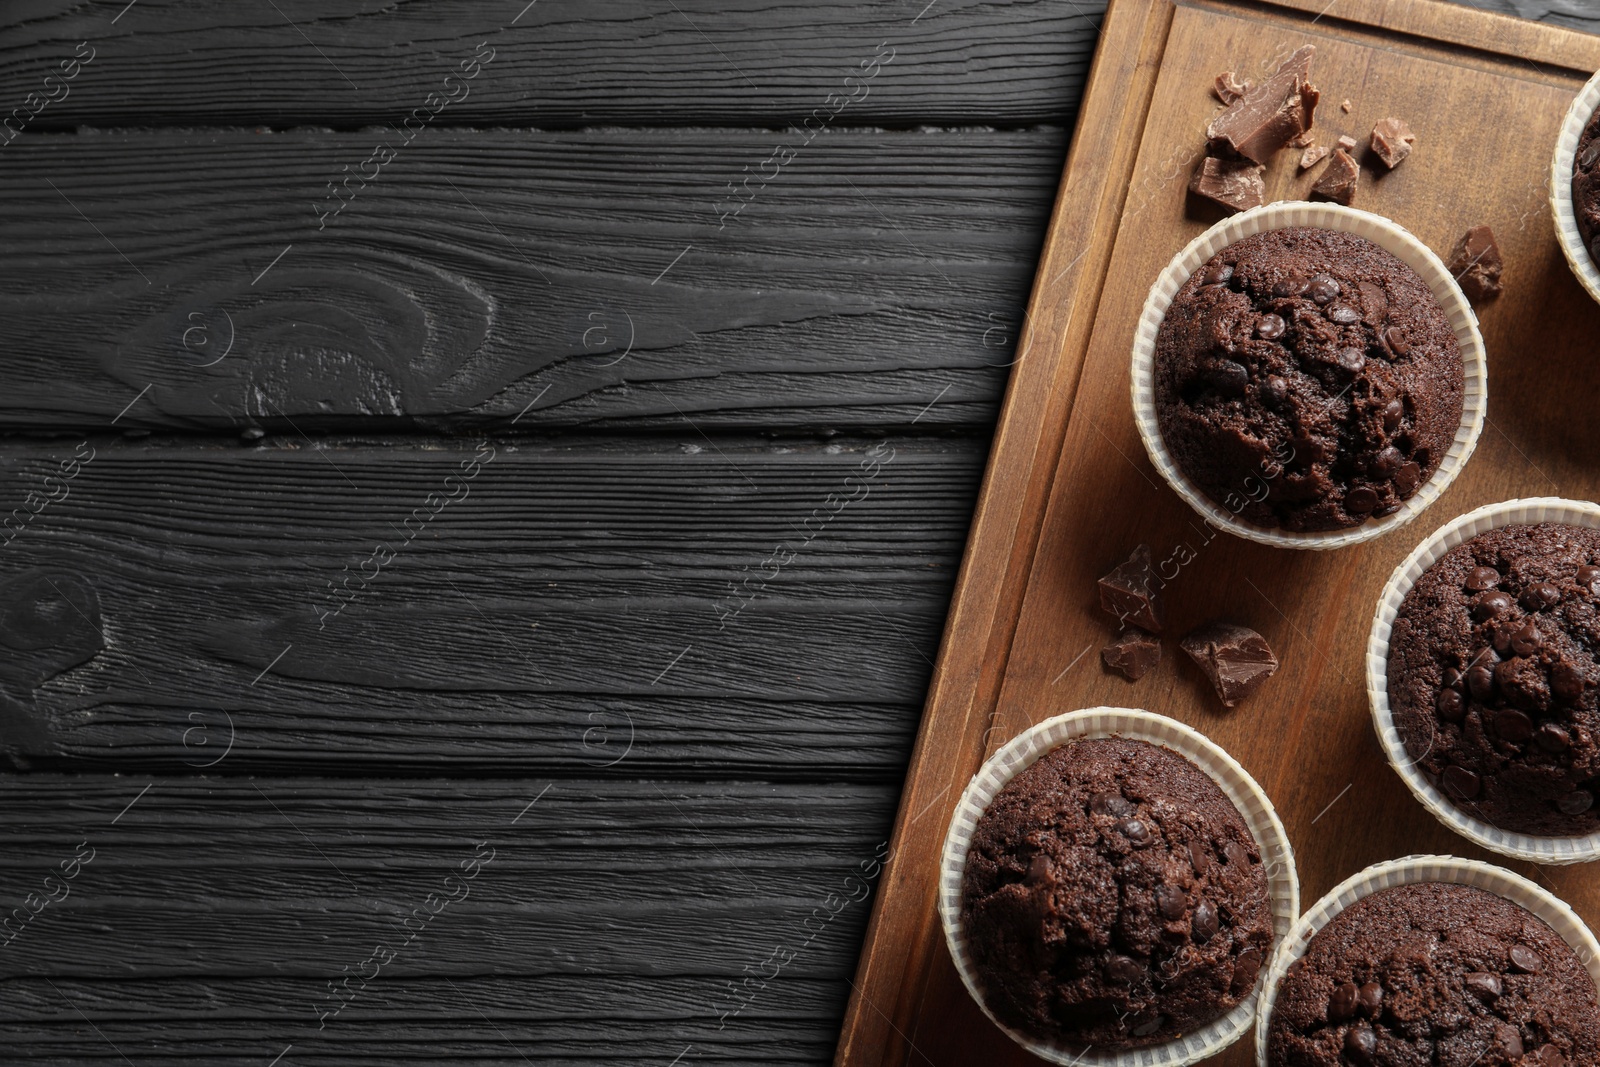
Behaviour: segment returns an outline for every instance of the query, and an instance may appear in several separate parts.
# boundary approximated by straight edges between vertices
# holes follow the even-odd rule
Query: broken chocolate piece
[[[1306,148],[1299,162],[1299,169],[1304,170],[1309,169],[1328,155],[1330,151],[1326,146],[1313,145]]]
[[[1135,627],[1128,627],[1102,649],[1102,657],[1106,666],[1119,672],[1130,681],[1136,681],[1159,663],[1161,656],[1161,647],[1159,639]]]
[[[1416,139],[1415,135],[1404,121],[1396,118],[1386,118],[1379,121],[1372,130],[1370,141],[1372,150],[1391,171],[1411,153]]]
[[[1116,617],[1122,626],[1135,625],[1152,633],[1160,633],[1164,623],[1164,607],[1159,594],[1160,585],[1153,566],[1151,551],[1147,544],[1139,544],[1128,559],[1098,581],[1101,607]]]
[[[1503,265],[1502,256],[1490,227],[1483,225],[1470,228],[1456,244],[1449,261],[1449,268],[1463,290],[1473,302],[1489,299],[1502,292],[1501,276]]]
[[[1355,138],[1348,135],[1340,135],[1336,141],[1336,147],[1347,152],[1353,152],[1356,148],[1358,143]]]
[[[1265,188],[1263,177],[1264,167],[1244,161],[1230,161],[1208,156],[1202,159],[1188,186],[1191,193],[1236,212],[1259,206],[1264,202]]]
[[[1233,707],[1241,700],[1253,694],[1278,668],[1278,662],[1263,636],[1246,627],[1224,622],[1211,622],[1203,625],[1184,637],[1179,644],[1208,677],[1225,707]]]
[[[1214,82],[1213,92],[1224,105],[1230,105],[1248,93],[1252,87],[1252,83],[1239,80],[1234,72],[1228,71],[1218,74]]]
[[[1352,202],[1359,182],[1360,167],[1343,148],[1335,150],[1329,163],[1312,187],[1311,193],[1347,206]]]
[[[1292,139],[1311,128],[1319,92],[1308,81],[1310,63],[1315,51],[1314,46],[1304,46],[1285,61],[1271,77],[1236,100],[1209,124],[1206,134],[1215,147],[1227,149],[1256,163],[1265,163]]]
[[[1299,148],[1303,149],[1312,145],[1313,141],[1312,135],[1309,131],[1305,131],[1288,142],[1288,147]]]
[[[1352,110],[1352,103],[1348,98],[1341,101],[1340,106],[1341,111],[1345,113],[1350,113]]]

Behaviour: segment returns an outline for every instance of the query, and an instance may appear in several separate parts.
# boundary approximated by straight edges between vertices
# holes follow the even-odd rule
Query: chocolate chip
[[[1369,487],[1362,486],[1351,490],[1346,494],[1344,502],[1346,510],[1353,514],[1368,514],[1376,508],[1379,502],[1378,494]]]
[[[1586,169],[1594,165],[1597,159],[1600,159],[1600,137],[1589,143],[1578,156],[1577,162],[1579,167]]]
[[[1524,1047],[1520,1033],[1517,1028],[1507,1023],[1496,1023],[1496,1042],[1507,1056],[1514,1058],[1519,1057],[1524,1053]]]
[[[1204,875],[1211,865],[1211,857],[1208,847],[1201,841],[1191,841],[1187,846],[1192,867],[1197,874]]]
[[[1578,568],[1576,579],[1577,584],[1582,588],[1586,588],[1593,594],[1600,595],[1600,566],[1585,565]]]
[[[1498,659],[1483,661],[1481,656],[1468,670],[1466,674],[1467,685],[1471,696],[1480,701],[1487,701],[1493,693],[1494,683],[1494,670],[1491,663]]]
[[[1235,841],[1229,841],[1224,848],[1227,865],[1236,867],[1247,865],[1249,861],[1249,854],[1247,849],[1241,844]]]
[[[1536,582],[1525,588],[1518,602],[1528,611],[1547,610],[1558,605],[1561,600],[1561,593],[1558,587],[1549,582]]]
[[[1284,279],[1273,284],[1272,293],[1273,297],[1285,298],[1300,295],[1304,290],[1306,284],[1302,281],[1293,279]]]
[[[1473,568],[1468,574],[1464,583],[1465,589],[1472,592],[1481,592],[1495,589],[1500,581],[1500,574],[1495,568],[1486,566],[1479,566]]]
[[[1442,680],[1445,687],[1457,690],[1459,692],[1464,691],[1465,685],[1465,676],[1463,672],[1455,668],[1451,667],[1444,670]]]
[[[1461,800],[1471,800],[1477,796],[1482,786],[1479,777],[1476,773],[1456,765],[1450,765],[1445,768],[1441,777],[1444,788],[1454,797]]]
[[[1465,701],[1461,694],[1453,689],[1446,688],[1440,691],[1436,704],[1436,708],[1440,716],[1444,721],[1453,722],[1459,722],[1464,718],[1465,708]]]
[[[1554,1044],[1547,1044],[1539,1049],[1535,1055],[1535,1065],[1529,1067],[1567,1067],[1567,1059]],[[1600,141],[1596,141],[1596,145],[1600,145]]]
[[[1410,345],[1405,341],[1403,333],[1398,326],[1390,326],[1384,332],[1384,338],[1390,350],[1397,356],[1407,356],[1410,351]]]
[[[1381,1008],[1384,994],[1382,986],[1374,981],[1362,984],[1358,991],[1358,1003],[1362,1012],[1370,1016],[1376,1016]]]
[[[1281,406],[1288,397],[1288,382],[1281,376],[1274,375],[1266,378],[1262,388],[1263,398],[1274,406]]]
[[[1387,478],[1403,462],[1403,457],[1400,451],[1391,445],[1383,449],[1375,456],[1370,465],[1373,474],[1381,478]]]
[[[1128,818],[1114,824],[1113,828],[1135,845],[1143,844],[1149,840],[1149,830],[1143,821],[1135,818]]]
[[[1235,959],[1233,976],[1230,984],[1231,992],[1238,997],[1248,992],[1254,985],[1263,961],[1263,955],[1260,949],[1252,946],[1243,950]]]
[[[1512,638],[1511,631],[1497,627],[1493,627],[1490,634],[1492,645],[1497,653],[1503,656],[1511,653]]]
[[[1366,358],[1365,354],[1362,350],[1352,347],[1347,347],[1339,350],[1336,357],[1339,366],[1345,370],[1353,373],[1358,372],[1365,366]]]
[[[1351,325],[1357,323],[1361,320],[1361,314],[1359,310],[1349,304],[1337,304],[1326,309],[1326,316],[1334,323],[1340,325]]]
[[[1346,1033],[1344,1044],[1345,1053],[1354,1061],[1364,1067],[1373,1063],[1378,1046],[1377,1036],[1371,1027],[1365,1024],[1357,1024]]]
[[[1542,642],[1539,631],[1534,622],[1530,619],[1521,628],[1511,635],[1511,648],[1516,655],[1526,657],[1535,655],[1542,646]]]
[[[1217,392],[1225,396],[1242,396],[1249,384],[1249,372],[1245,366],[1230,360],[1221,360],[1219,364],[1210,370],[1207,377]]]
[[[1565,815],[1576,816],[1586,813],[1594,804],[1594,798],[1593,794],[1584,790],[1576,790],[1561,797],[1557,802],[1557,806]]]
[[[1353,982],[1344,982],[1335,987],[1330,997],[1328,1008],[1328,1017],[1330,1021],[1337,1022],[1352,1018],[1357,1014],[1359,990]]]
[[[1492,591],[1480,594],[1471,600],[1471,607],[1473,618],[1478,621],[1483,621],[1497,617],[1512,607],[1513,601],[1510,595],[1502,591]]]
[[[1208,941],[1218,932],[1220,923],[1216,908],[1210,901],[1202,899],[1195,907],[1191,922],[1192,933],[1195,941],[1202,943]]]
[[[1268,313],[1261,318],[1256,327],[1256,335],[1263,340],[1276,340],[1282,337],[1286,330],[1286,323],[1284,319],[1276,314]]]
[[[1134,814],[1137,809],[1134,804],[1118,793],[1096,793],[1090,799],[1090,810],[1094,814],[1119,818],[1125,818]]]
[[[1137,1024],[1132,1030],[1132,1034],[1137,1037],[1144,1037],[1152,1035],[1160,1029],[1166,1022],[1165,1017],[1158,1014]]]
[[[1472,972],[1465,976],[1464,982],[1468,990],[1483,999],[1492,1000],[1498,998],[1502,993],[1503,985],[1499,976],[1495,974],[1486,972]]]
[[[1223,284],[1229,281],[1233,277],[1234,267],[1230,264],[1218,262],[1212,264],[1206,269],[1201,278],[1200,285],[1209,286]]]
[[[1552,694],[1559,699],[1568,702],[1576,702],[1581,698],[1584,687],[1583,673],[1572,663],[1564,659],[1555,663],[1550,670],[1550,686]]]
[[[1317,274],[1306,283],[1304,293],[1318,305],[1326,305],[1341,294],[1341,287],[1337,280],[1326,274]]]
[[[1556,723],[1548,722],[1543,724],[1535,731],[1534,739],[1541,748],[1552,753],[1559,753],[1570,747],[1571,741],[1570,735],[1566,728]]]
[[[1158,907],[1163,917],[1169,920],[1174,920],[1182,917],[1187,908],[1187,895],[1181,887],[1170,885],[1164,885],[1157,890],[1155,899]]]
[[[1382,414],[1384,429],[1392,431],[1399,427],[1403,419],[1404,411],[1404,403],[1398,399],[1391,399],[1384,407]]]
[[[1421,468],[1416,462],[1406,462],[1397,469],[1393,478],[1393,482],[1398,492],[1403,496],[1409,496],[1417,487],[1421,480]]]
[[[1512,946],[1509,951],[1509,957],[1511,965],[1515,970],[1525,973],[1536,974],[1542,970],[1542,958],[1532,949],[1524,945],[1517,944]]]
[[[1503,708],[1495,714],[1494,722],[1495,732],[1501,739],[1513,742],[1525,741],[1533,735],[1534,725],[1530,717],[1522,711],[1512,708]]]
[[[1105,969],[1107,977],[1112,981],[1130,985],[1139,982],[1145,977],[1146,971],[1143,965],[1129,957],[1120,955],[1114,955],[1107,961]]]

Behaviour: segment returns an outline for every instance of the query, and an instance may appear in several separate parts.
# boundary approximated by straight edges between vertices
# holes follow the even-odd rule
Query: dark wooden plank
[[[588,447],[507,443],[313,447],[300,438],[212,448],[121,440],[7,446],[0,454],[0,483],[12,525],[0,550],[1,737],[18,754],[56,766],[185,770],[228,755],[218,772],[290,769],[581,772],[627,760],[617,773],[898,778],[915,723],[982,459],[981,446],[922,438],[806,445],[702,438],[690,431],[679,438]]]
[[[784,139],[772,131],[615,132],[584,134],[436,131],[405,149],[321,231],[315,209],[330,180],[364,162],[382,134],[142,132],[20,138],[7,149],[0,187],[7,255],[0,262],[0,346],[7,354],[0,428],[121,426],[226,428],[262,424],[313,432],[341,427],[650,425],[867,426],[987,426],[1007,376],[1021,304],[1061,158],[1062,130],[835,132],[807,148],[735,217],[725,185]]]
[[[875,125],[1059,123],[1070,119],[1096,36],[1104,0],[1039,3],[1013,0],[823,0],[789,8],[751,0],[610,0],[606,4],[463,0],[400,4],[368,0],[331,9],[315,0],[276,0],[276,5],[242,5],[224,0],[144,0],[118,17],[124,3],[7,5],[0,35],[0,99],[22,103],[86,39],[95,57],[34,119],[35,126],[197,124],[360,125],[397,123],[419,106],[439,109],[433,124],[569,127],[615,124],[638,126],[700,124],[786,126],[825,106],[839,108],[831,93],[853,97],[832,122]],[[475,72],[471,79],[446,84],[446,74]],[[454,98],[441,110],[430,93]]]
[[[55,895],[0,948],[0,1042],[9,1060],[39,1057],[57,1063],[266,1063],[293,1044],[292,1064],[404,1061],[425,1064],[625,1059],[666,1064],[691,1045],[700,1059],[817,1063],[843,1004],[837,981],[854,950],[893,798],[894,787],[620,782],[604,779],[443,781],[33,776],[1,780],[0,901],[9,912],[34,892]],[[329,983],[361,973],[370,979],[344,1009],[330,1017]],[[764,990],[750,983],[744,1011],[729,987],[779,972]],[[368,961],[378,943],[394,953],[375,973]]]

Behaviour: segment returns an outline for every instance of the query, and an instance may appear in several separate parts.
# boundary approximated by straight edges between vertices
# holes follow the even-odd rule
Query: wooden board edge
[[[893,830],[890,852],[867,932],[834,1061],[837,1067],[879,1067],[900,1062],[928,973],[930,952],[939,950],[935,884],[927,877],[926,860],[937,855],[948,815],[979,764],[1042,524],[1113,244],[1174,8],[1172,0],[1111,0],[1086,86],[1079,125],[1073,135],[1018,348],[1020,355],[1007,391]]]

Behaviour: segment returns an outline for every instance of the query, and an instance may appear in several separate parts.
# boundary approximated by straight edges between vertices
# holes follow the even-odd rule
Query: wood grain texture
[[[1546,196],[1549,151],[1571,95],[1600,61],[1600,39],[1427,3],[1344,2],[1335,18],[1318,19],[1323,3],[1121,1],[1113,9],[1107,34],[1151,74],[1148,106],[1130,107],[1124,81],[1101,96],[1099,77],[1116,52],[1101,51],[1064,185],[1102,178],[1103,159],[1080,168],[1078,152],[1091,132],[1109,127],[1135,155],[1103,244],[1090,246],[1091,268],[1105,270],[1089,329],[1040,356],[1061,377],[1080,370],[1051,491],[1021,513],[1014,544],[1032,552],[1024,593],[994,566],[966,564],[897,827],[895,856],[869,935],[838,1063],[1022,1064],[1035,1062],[982,1017],[953,970],[932,906],[939,837],[904,825],[914,798],[926,798],[940,827],[981,757],[1052,713],[1100,704],[1149,707],[1197,726],[1239,759],[1272,796],[1291,836],[1307,904],[1368,863],[1421,851],[1494,858],[1448,832],[1412,799],[1374,744],[1364,685],[1363,652],[1377,593],[1397,562],[1432,528],[1482,503],[1529,495],[1600,496],[1600,436],[1571,383],[1593,381],[1590,338],[1600,314],[1569,273],[1554,242]],[[1425,517],[1386,538],[1338,552],[1287,552],[1208,532],[1147,462],[1129,411],[1128,352],[1149,279],[1212,220],[1186,216],[1184,176],[1216,101],[1205,91],[1222,55],[1242,70],[1262,69],[1307,40],[1319,47],[1313,74],[1327,101],[1351,97],[1355,111],[1319,114],[1320,130],[1360,134],[1379,115],[1404,115],[1418,133],[1418,149],[1402,169],[1364,186],[1356,205],[1392,217],[1442,252],[1470,225],[1489,223],[1505,249],[1508,291],[1478,312],[1491,359],[1489,423],[1467,470]],[[1114,631],[1095,601],[1094,581],[1140,541],[1153,546],[1157,560],[1186,560],[1166,589],[1173,637],[1219,614],[1265,633],[1286,666],[1249,704],[1224,715],[1198,672],[1169,643],[1165,662],[1135,686],[1100,669],[1094,654]],[[1057,211],[1030,312],[1034,326],[1060,318],[1048,264],[1085,248],[1075,224],[1090,205]],[[1502,861],[1553,888],[1592,922],[1600,921],[1600,885],[1586,868],[1544,869]],[[1025,449],[996,448],[979,515],[1038,477]],[[1051,425],[1040,425],[1015,387],[1001,422],[1056,454]],[[1267,173],[1268,200],[1303,196],[1307,184],[1286,154]],[[977,672],[949,673],[979,646],[1004,663],[998,693]],[[1254,1062],[1249,1039],[1210,1061],[1237,1067]],[[973,600],[988,607],[967,617],[961,608]],[[1418,106],[1418,86],[1429,86],[1429,106]],[[994,633],[1012,635],[997,656]]]
[[[659,783],[594,779],[475,781],[33,776],[1,781],[0,896],[8,916],[32,892],[58,896],[24,924],[14,918],[1,954],[0,1043],[10,1061],[264,1064],[293,1044],[292,1064],[408,1061],[425,1064],[628,1059],[666,1064],[691,1044],[703,1059],[815,1063],[844,1004],[836,980],[865,921],[871,857],[879,854],[894,787]],[[357,975],[354,998],[319,1030],[319,1012],[337,1004],[328,987]],[[392,961],[364,966],[377,943],[393,951]],[[743,1006],[729,989],[753,974]],[[62,861],[87,856],[62,882]]]
[[[1105,2],[1041,2],[1037,0],[872,0],[821,0],[801,6],[772,5],[753,0],[608,0],[604,3],[451,0],[399,3],[363,0],[331,9],[312,0],[276,0],[276,5],[241,5],[224,0],[143,0],[112,24],[123,4],[58,1],[7,7],[0,28],[0,99],[21,103],[80,39],[92,42],[98,53],[72,83],[69,95],[44,109],[35,125],[66,129],[76,125],[363,125],[399,121],[436,91],[458,97],[433,120],[440,124],[535,127],[725,125],[782,127],[799,122],[837,91],[858,96],[834,121],[870,125],[1023,125],[1071,121]],[[467,95],[442,81],[486,40],[495,56],[469,84]],[[843,79],[859,74],[885,41],[895,56],[868,84],[865,96]]]
[[[773,181],[752,183],[737,216],[728,184],[767,160],[784,135],[765,131],[644,131],[567,134],[430,130],[397,153],[364,188],[359,178],[331,200],[325,186],[346,172],[372,174],[381,133],[122,132],[77,136],[24,135],[4,151],[7,254],[0,268],[0,341],[7,353],[0,428],[125,427],[226,429],[260,425],[314,432],[356,427],[685,427],[797,427],[988,426],[1013,358],[1015,331],[1064,146],[1059,128],[1022,131],[833,132],[802,148]]]
[[[13,446],[0,455],[0,480],[13,525],[0,554],[3,596],[0,739],[19,757],[57,767],[175,770],[206,767],[232,745],[218,773],[280,769],[581,774],[622,763],[616,773],[898,779],[915,723],[981,462],[981,447],[923,439],[780,446],[725,437],[714,444],[690,432],[678,441],[595,448],[500,442],[417,448],[307,445],[300,439],[210,449],[131,442]],[[58,467],[73,454],[89,457],[63,482]]]

